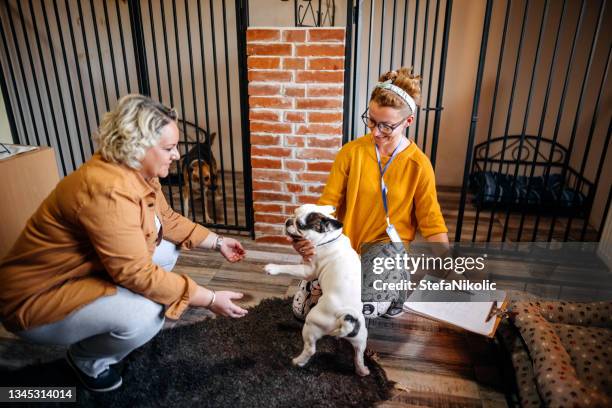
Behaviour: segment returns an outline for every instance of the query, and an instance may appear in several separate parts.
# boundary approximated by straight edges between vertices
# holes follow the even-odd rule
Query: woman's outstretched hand
[[[213,291],[200,286],[198,286],[195,294],[190,301],[190,306],[201,307],[205,307],[217,314],[230,317],[237,318],[245,316],[248,312],[248,311],[233,303],[233,300],[241,299],[244,295],[242,293],[230,291],[220,291],[214,292],[214,302],[213,299]]]
[[[232,238],[224,237],[221,245],[220,252],[228,261],[233,263],[238,262],[245,258],[246,252],[240,243],[240,242]]]

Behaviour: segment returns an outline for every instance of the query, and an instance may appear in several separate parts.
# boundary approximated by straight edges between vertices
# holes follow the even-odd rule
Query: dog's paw
[[[366,376],[370,374],[370,372],[368,368],[364,366],[365,367],[356,367],[356,371],[357,375],[362,376],[362,377]]]
[[[264,267],[264,271],[268,274],[271,275],[276,275],[280,273],[280,266],[275,264],[268,264]]]
[[[305,366],[308,361],[308,360],[301,359],[298,355],[298,357],[292,359],[292,363],[294,366],[303,367]]]

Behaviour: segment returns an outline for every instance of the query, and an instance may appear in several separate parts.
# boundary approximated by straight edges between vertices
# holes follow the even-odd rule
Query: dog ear
[[[214,132],[210,134],[207,141],[212,147],[212,145],[216,137],[216,132]]]
[[[325,205],[323,206],[318,206],[317,209],[320,212],[325,215],[329,217],[331,217],[336,210],[335,207],[334,207],[330,205]]]
[[[343,226],[342,222],[338,221],[337,219],[333,218],[326,217],[326,218],[322,220],[322,224],[325,226],[325,230],[330,231],[337,230],[343,227]]]

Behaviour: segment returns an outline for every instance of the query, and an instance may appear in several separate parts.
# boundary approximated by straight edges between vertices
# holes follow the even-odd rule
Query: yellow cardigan
[[[370,133],[345,145],[336,156],[329,179],[318,204],[335,206],[337,210],[336,215],[344,223],[344,232],[350,239],[353,247],[358,253],[362,244],[375,242],[390,241],[385,231],[387,226],[381,192],[380,175],[373,138]],[[395,227],[403,241],[414,241],[417,226],[424,237],[448,231],[443,218],[437,198],[433,168],[428,158],[415,143],[411,143],[406,149],[397,155],[387,170],[384,177],[388,192],[388,201],[390,221]],[[384,167],[390,156],[380,156]]]

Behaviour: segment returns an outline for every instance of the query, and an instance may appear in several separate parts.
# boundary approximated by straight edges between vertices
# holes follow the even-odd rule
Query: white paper
[[[10,144],[6,144],[2,143],[4,144],[0,144],[0,160],[2,160],[25,152],[34,150],[39,148],[36,146],[25,146]]]

